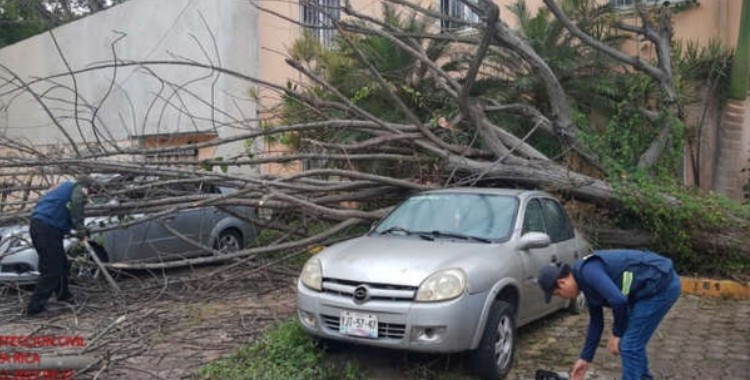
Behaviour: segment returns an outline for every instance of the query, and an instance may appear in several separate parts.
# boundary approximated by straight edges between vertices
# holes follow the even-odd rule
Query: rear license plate
[[[343,334],[368,338],[378,338],[378,325],[377,316],[369,314],[356,313],[347,311],[343,311],[340,315],[340,319],[339,332]]]

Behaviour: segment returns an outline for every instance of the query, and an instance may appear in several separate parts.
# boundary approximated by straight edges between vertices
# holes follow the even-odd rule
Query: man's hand
[[[620,337],[615,336],[611,335],[608,341],[607,348],[608,348],[608,352],[613,355],[619,355],[620,353],[619,349]]]
[[[89,233],[88,229],[84,228],[80,230],[75,230],[75,231],[73,235],[82,241],[87,239],[89,235]]]
[[[586,372],[588,368],[589,362],[582,359],[578,359],[574,365],[571,371],[571,380],[584,380]]]

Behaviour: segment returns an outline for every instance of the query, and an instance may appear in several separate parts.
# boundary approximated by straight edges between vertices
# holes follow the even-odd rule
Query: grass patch
[[[332,364],[324,363],[323,358],[324,353],[315,340],[303,331],[302,327],[296,319],[291,319],[267,331],[260,340],[253,344],[240,349],[229,357],[223,358],[203,366],[199,371],[200,378],[206,380],[238,380],[242,379],[269,380],[285,379],[290,380],[358,380],[362,378],[361,372],[357,366],[351,363],[346,363],[342,368]]]

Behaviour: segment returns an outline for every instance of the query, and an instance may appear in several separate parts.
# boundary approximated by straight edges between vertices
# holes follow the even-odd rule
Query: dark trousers
[[[32,219],[30,226],[30,235],[34,246],[38,254],[39,262],[39,269],[41,277],[37,283],[27,309],[30,312],[36,312],[41,310],[44,306],[52,293],[56,294],[58,300],[70,299],[71,295],[68,286],[68,281],[69,263],[63,245],[64,232],[39,221]]]
[[[672,280],[665,290],[645,299],[639,300],[632,306],[626,331],[621,338],[619,347],[622,364],[623,380],[650,380],[654,379],[649,369],[646,347],[649,340],[666,314],[677,300],[681,292],[681,283],[678,275],[674,271]]]

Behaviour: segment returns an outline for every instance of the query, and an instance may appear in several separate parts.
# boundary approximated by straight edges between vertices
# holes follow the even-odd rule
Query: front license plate
[[[378,338],[378,325],[377,316],[368,314],[356,313],[347,311],[343,311],[340,315],[339,333],[355,336],[369,338]]]

